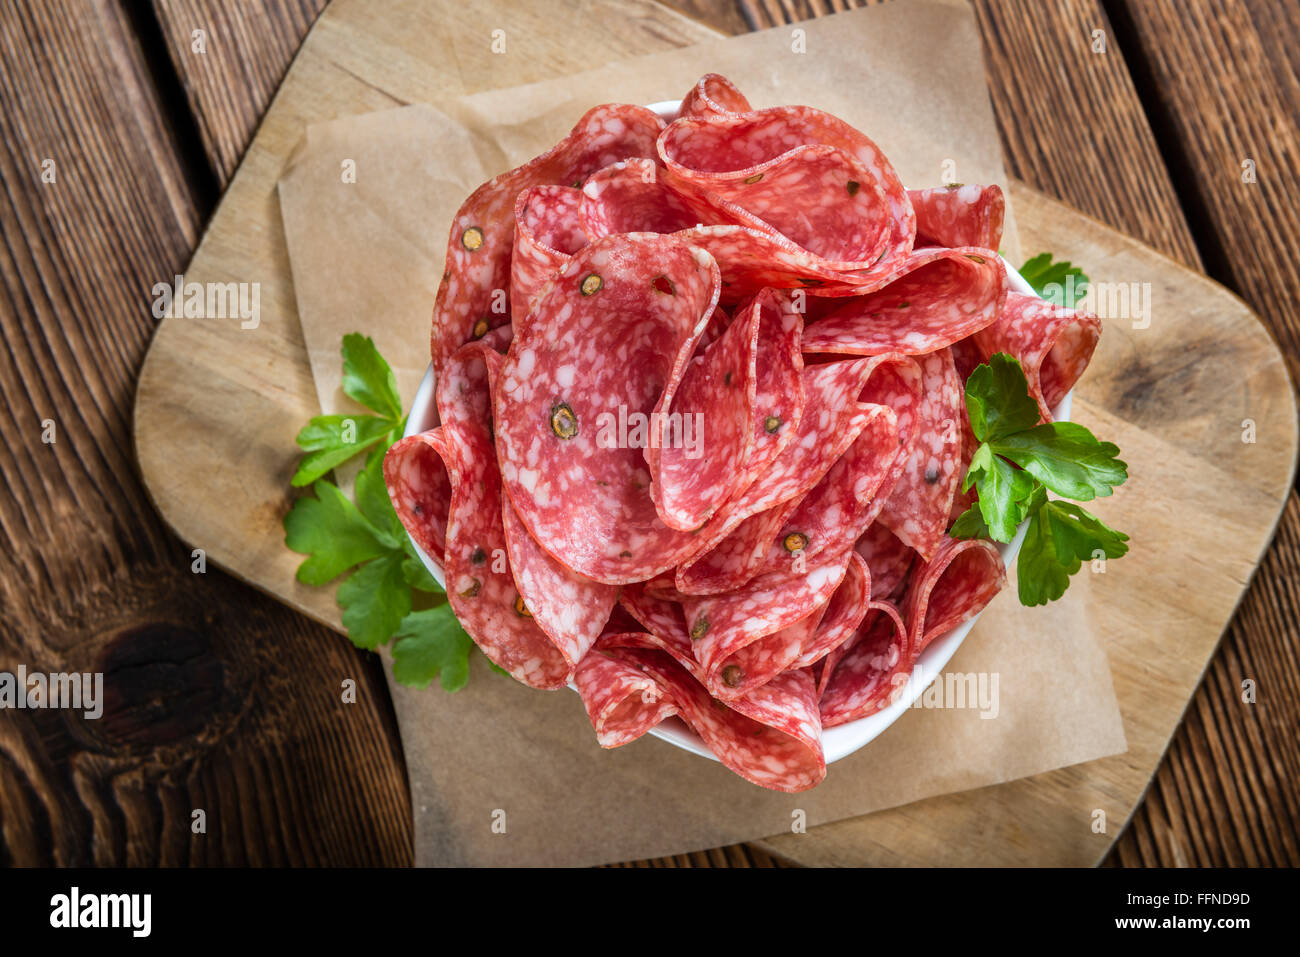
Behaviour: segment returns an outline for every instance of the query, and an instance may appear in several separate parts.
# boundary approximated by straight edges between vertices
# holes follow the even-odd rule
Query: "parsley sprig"
[[[1019,270],[1020,274],[1035,290],[1042,297],[1055,305],[1073,308],[1086,296],[1090,281],[1080,268],[1067,261],[1054,261],[1050,252],[1043,252],[1026,261]]]
[[[1018,359],[1000,352],[971,372],[966,385],[966,405],[974,437],[980,442],[962,484],[963,491],[975,488],[979,499],[957,519],[949,533],[956,538],[982,537],[1005,543],[1012,541],[1021,522],[1030,521],[1017,563],[1018,594],[1023,605],[1040,605],[1060,598],[1068,586],[1069,578],[1094,557],[1119,558],[1128,551],[1128,536],[1110,528],[1074,502],[1047,499],[1047,491],[1081,502],[1108,495],[1127,479],[1127,467],[1114,444],[1100,441],[1084,426],[1070,422],[1039,423],[1039,412]]]
[[[421,562],[389,499],[382,471],[384,455],[406,427],[395,377],[370,338],[355,333],[343,337],[343,392],[376,415],[316,416],[299,434],[297,442],[306,452],[291,483],[296,486],[312,484],[314,495],[299,498],[284,519],[286,547],[308,556],[298,568],[297,579],[309,585],[324,586],[351,569],[336,591],[344,625],[354,645],[372,651],[393,640],[394,678],[404,684],[423,689],[439,676],[444,690],[453,691],[463,687],[468,677],[468,657],[473,644],[452,613],[445,593]],[[356,477],[353,501],[323,475],[364,452],[365,464]]]

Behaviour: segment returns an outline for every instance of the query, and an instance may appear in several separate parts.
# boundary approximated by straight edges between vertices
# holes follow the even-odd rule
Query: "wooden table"
[[[122,692],[99,722],[83,723],[57,712],[0,712],[0,862],[17,864],[402,864],[411,862],[411,824],[402,754],[377,660],[213,568],[196,575],[189,548],[169,534],[150,506],[128,450],[134,381],[151,333],[150,288],[180,272],[322,0],[154,0],[150,3],[31,0],[0,8],[0,128],[2,329],[8,348],[0,358],[6,440],[0,448],[0,671],[36,661],[48,669],[105,671]],[[1291,184],[1300,111],[1300,9],[1266,0],[1058,0],[977,0],[990,84],[1010,173],[1221,281],[1259,311],[1300,373],[1300,209]],[[1120,865],[1300,864],[1300,641],[1300,500],[1291,495],[1278,532],[1143,803],[1107,860]],[[675,7],[726,32],[739,32],[826,14],[843,0],[672,0]],[[756,849],[738,846],[649,863],[656,866],[767,865],[782,863]],[[1087,75],[1066,75],[1050,54],[1066,45],[1095,44],[1105,42]],[[356,676],[367,692],[344,718],[331,691],[339,671]],[[211,837],[193,839],[186,824],[194,807],[206,810]],[[1239,704],[1244,678],[1256,682],[1256,705]],[[1256,182],[1242,182],[1248,159]]]

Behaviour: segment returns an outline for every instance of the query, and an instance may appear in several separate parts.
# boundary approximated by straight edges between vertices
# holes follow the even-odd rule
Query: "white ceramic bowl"
[[[887,729],[917,700],[950,660],[979,619],[978,615],[932,641],[918,659],[912,675],[894,702],[875,714],[825,730],[822,738],[826,763],[831,763],[857,751]],[[432,428],[436,419],[435,385],[433,370],[430,365],[413,401],[404,436],[411,436]],[[714,760],[718,760],[701,739],[679,717],[672,717],[650,730],[651,734],[693,753]],[[997,545],[1005,564],[1010,565],[1020,550],[1026,530],[1025,522],[1011,543]],[[1037,295],[1033,289],[1010,264],[1003,260],[1013,289],[1027,295]],[[676,117],[681,101],[665,101],[648,106],[669,122]],[[1057,421],[1069,421],[1073,394],[1072,390],[1052,412]],[[444,584],[441,572],[419,545],[413,541],[416,552],[437,581]]]

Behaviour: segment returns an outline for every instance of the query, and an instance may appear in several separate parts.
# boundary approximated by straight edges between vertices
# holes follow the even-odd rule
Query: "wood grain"
[[[200,234],[196,203],[131,23],[117,3],[44,2],[0,5],[0,177],[5,185],[0,207],[0,325],[7,347],[0,352],[0,387],[8,423],[0,457],[0,670],[102,671],[112,693],[98,722],[63,711],[0,712],[0,864],[399,863],[411,860],[411,821],[401,752],[382,676],[370,661],[324,630],[214,569],[192,574],[191,550],[168,532],[147,498],[131,456],[131,408],[137,372],[153,331],[150,287],[181,270]],[[358,704],[343,706],[337,691],[345,677],[358,682]],[[191,833],[193,810],[207,812],[207,834]],[[41,181],[44,161],[53,160],[54,183]],[[41,441],[46,420],[55,427],[53,445]]]
[[[1295,378],[1300,372],[1300,207],[1292,181],[1300,151],[1300,83],[1297,79],[1300,10],[1293,4],[1233,0],[1217,4],[1146,0],[1117,5],[1115,20],[1144,69],[1135,73],[1160,136],[1161,151],[1177,178],[1208,271],[1253,306],[1277,340]],[[1117,862],[1232,866],[1300,864],[1300,696],[1300,574],[1300,501],[1293,491],[1278,532],[1208,674],[1130,832],[1116,849]],[[1245,678],[1255,681],[1260,693],[1254,706],[1242,704],[1240,684]],[[1256,183],[1243,182],[1243,161],[1254,160]]]
[[[201,134],[204,151],[223,190],[228,183],[274,93],[304,37],[328,0],[273,0],[227,3],[210,0],[151,0],[165,44],[165,52],[182,83],[185,96]],[[195,31],[203,31],[201,53],[196,50]]]

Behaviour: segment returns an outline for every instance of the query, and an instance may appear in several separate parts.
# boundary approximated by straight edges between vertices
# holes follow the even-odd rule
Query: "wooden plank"
[[[1208,268],[1255,307],[1279,340],[1295,375],[1300,366],[1300,281],[1293,243],[1258,242],[1260,236],[1296,237],[1300,214],[1288,176],[1298,147],[1295,125],[1280,120],[1300,114],[1300,83],[1296,80],[1300,11],[1292,4],[1135,2],[1108,5],[1082,0],[1053,4],[976,0],[993,100],[1010,173],[1194,268]],[[1152,785],[1152,791],[1106,862],[1162,866],[1297,862],[1297,796],[1285,786],[1300,767],[1295,730],[1300,721],[1300,670],[1294,652],[1300,632],[1299,598],[1286,556],[1299,534],[1300,501],[1291,500],[1282,519],[1277,543],[1268,553]],[[742,0],[758,27],[818,12],[823,4]],[[1271,701],[1242,706],[1239,685],[1246,677],[1277,690]],[[1241,163],[1249,152],[1269,175],[1249,186],[1240,182]],[[1143,83],[1144,100],[1138,95],[1129,65]],[[1242,761],[1250,773],[1234,774],[1229,768]],[[1099,30],[1105,52],[1093,52]],[[1180,180],[1176,193],[1166,160]],[[1185,203],[1198,229],[1193,236]]]
[[[214,0],[151,0],[164,41],[166,53],[184,89],[185,96],[198,127],[206,154],[223,190],[228,183],[297,49],[327,0],[266,0],[225,3]]]
[[[1293,4],[1235,0],[1219,4],[1144,0],[1113,5],[1116,22],[1127,45],[1146,66],[1138,75],[1166,157],[1178,178],[1209,272],[1252,304],[1279,343],[1294,378],[1300,375],[1300,271],[1296,253],[1300,211],[1292,180],[1300,139],[1294,120],[1300,113],[1300,10]],[[1300,592],[1294,566],[1300,543],[1300,501],[1293,492],[1274,543],[1252,585],[1150,791],[1146,813],[1135,818],[1131,837],[1116,847],[1119,862],[1230,866],[1300,864],[1300,800],[1293,783],[1300,778],[1300,658]],[[1260,694],[1254,705],[1242,703],[1241,683],[1254,680]],[[1255,182],[1243,182],[1243,162],[1254,161]]]
[[[0,864],[400,863],[411,858],[411,818],[392,712],[376,665],[328,632],[212,568],[194,575],[190,547],[178,542],[155,513],[129,451],[135,378],[155,323],[150,311],[151,286],[180,272],[201,232],[194,198],[129,21],[116,2],[52,2],[0,4],[0,234],[0,326],[7,348],[0,351],[0,387],[9,422],[0,461],[0,670],[102,671],[111,695],[98,722],[67,713],[4,710],[0,715]],[[336,695],[344,677],[358,681],[358,703],[348,712]],[[191,814],[206,812],[207,834],[192,834]],[[53,422],[55,442],[42,441],[45,421]],[[339,766],[366,772],[340,776]]]

